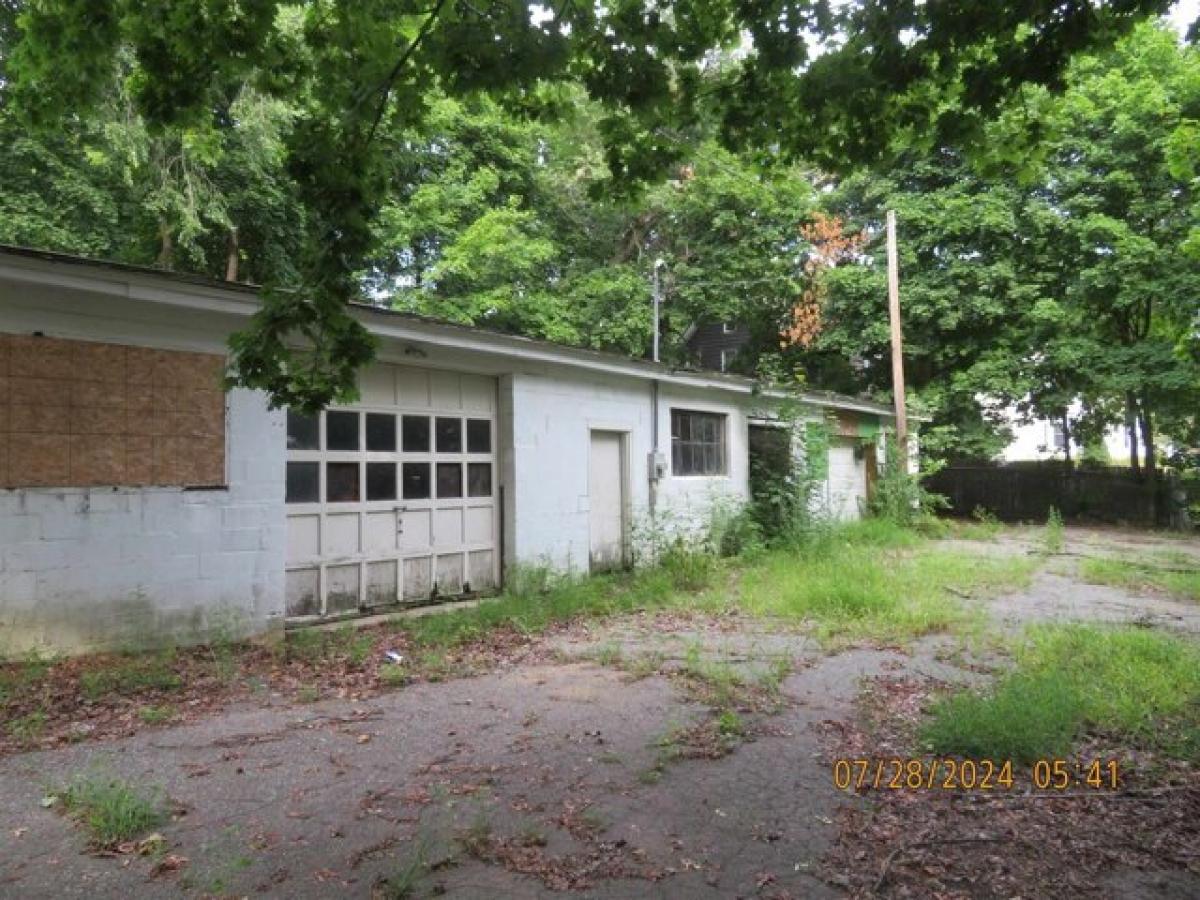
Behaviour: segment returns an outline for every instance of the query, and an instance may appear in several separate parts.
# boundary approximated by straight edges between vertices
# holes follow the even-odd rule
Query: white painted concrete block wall
[[[227,397],[227,489],[189,491],[175,488],[51,488],[0,490],[0,657],[48,647],[67,652],[201,641],[215,634],[254,635],[283,627],[284,531],[283,504],[285,436],[282,413],[268,411],[263,395],[238,389]]]
[[[589,547],[588,461],[591,430],[613,430],[627,433],[629,499],[635,530],[647,522],[649,497],[648,457],[651,447],[651,386],[649,381],[561,369],[537,374],[516,374],[501,381],[501,410],[511,412],[511,422],[502,426],[505,488],[505,563],[546,564],[560,570],[587,571]],[[660,486],[658,506],[663,520],[677,526],[700,528],[707,523],[713,498],[745,499],[748,495],[746,407],[710,392],[663,384],[659,401],[659,447],[670,465],[670,411],[673,407],[726,413],[729,471],[721,477],[677,477],[670,473]]]
[[[127,647],[170,640],[199,643],[214,634],[255,635],[282,628],[284,612],[285,517],[284,502],[286,439],[284,413],[269,411],[263,394],[236,389],[226,397],[226,488],[190,491],[174,488],[48,488],[0,489],[0,658],[48,646],[64,652]],[[193,309],[157,309],[135,301],[99,298],[64,287],[0,284],[0,331],[173,349],[224,353],[228,332],[239,324],[236,319]]]

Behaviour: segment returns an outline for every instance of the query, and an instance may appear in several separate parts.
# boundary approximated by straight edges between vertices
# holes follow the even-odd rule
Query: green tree
[[[1052,332],[1043,343],[1039,363],[1061,370],[1060,382],[1075,385],[1084,397],[1122,401],[1131,438],[1141,435],[1142,460],[1149,471],[1157,465],[1155,434],[1161,420],[1195,418],[1200,380],[1195,361],[1177,349],[1193,338],[1195,317],[1200,309],[1200,262],[1179,250],[1191,222],[1194,187],[1172,168],[1171,147],[1180,126],[1200,112],[1200,51],[1180,45],[1172,31],[1147,24],[1107,54],[1079,58],[1068,73],[1069,90],[1047,108],[1050,139],[1044,178],[1030,201],[1030,219],[1036,219],[1049,270],[1035,311],[1047,309]],[[1132,466],[1138,467],[1137,439],[1132,441]]]
[[[881,210],[895,208],[901,224],[901,268],[907,374],[934,414],[933,433],[940,448],[954,455],[991,455],[1003,440],[977,399],[983,395],[1015,406],[1024,414],[1056,420],[1084,443],[1123,419],[1137,432],[1147,466],[1155,465],[1155,430],[1183,433],[1196,426],[1197,362],[1191,353],[1200,301],[1200,265],[1179,250],[1195,202],[1191,184],[1173,169],[1170,152],[1179,130],[1200,103],[1199,54],[1164,29],[1147,24],[1106,53],[1083,56],[1070,67],[1062,95],[1029,89],[990,129],[998,152],[974,161],[944,147],[929,155],[908,151],[888,174],[863,173],[845,180],[830,198],[830,206],[878,233]],[[867,266],[838,269],[832,280],[827,327],[815,353],[802,360],[817,381],[885,391],[890,384],[882,247]],[[1034,158],[1019,158],[1004,147],[1033,145],[1041,146]],[[1082,413],[1069,412],[1078,399]]]
[[[182,0],[165,5],[116,0],[50,0],[10,3],[1,22],[4,97],[28,119],[53,129],[103,102],[117,60],[131,58],[130,97],[152,132],[167,126],[206,136],[229,110],[230,85],[246,84],[296,110],[286,138],[287,165],[304,217],[296,290],[269,289],[252,326],[233,340],[238,383],[267,390],[275,403],[318,407],[353,390],[355,371],[372,356],[372,341],[344,309],[373,246],[374,222],[389,192],[390,158],[380,134],[422,125],[433,97],[490,94],[514,109],[536,113],[538,84],[577,78],[608,110],[599,123],[608,169],[618,181],[656,176],[687,155],[670,133],[694,124],[703,108],[713,108],[725,140],[809,157],[832,169],[882,157],[898,136],[967,137],[1023,82],[1055,85],[1072,53],[1112,40],[1141,18],[1166,8],[1164,0],[1005,4],[976,0],[945,4],[852,3],[835,8],[823,0],[750,4],[732,0],[688,0],[665,6],[630,0],[563,5],[551,11],[513,0],[480,5],[443,0],[319,0],[291,7],[272,0]],[[736,58],[714,67],[713,52],[737,46],[745,34],[753,42]],[[213,206],[200,219],[220,223]]]

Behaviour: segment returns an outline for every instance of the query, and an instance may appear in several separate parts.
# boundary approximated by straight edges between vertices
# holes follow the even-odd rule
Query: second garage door
[[[492,589],[499,579],[496,449],[496,381],[485,376],[378,364],[365,371],[360,380],[361,401],[353,407],[332,408],[316,416],[288,413],[287,511],[288,515],[287,610],[291,619],[332,616]]]

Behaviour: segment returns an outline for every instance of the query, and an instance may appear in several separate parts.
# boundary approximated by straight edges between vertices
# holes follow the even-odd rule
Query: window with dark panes
[[[469,453],[491,453],[491,424],[489,420],[469,419],[467,423],[467,449]]]
[[[326,502],[355,502],[360,499],[359,470],[359,463],[329,462],[326,466]]]
[[[292,450],[319,450],[319,417],[314,415],[306,415],[288,409],[287,416],[287,449]]]
[[[672,473],[680,476],[695,475],[722,475],[726,473],[726,416],[719,414],[686,410],[671,410]]]
[[[436,448],[438,453],[462,453],[462,419],[439,417],[436,420]]]
[[[395,500],[397,496],[396,469],[395,463],[367,462],[366,467],[367,500]]]
[[[430,451],[430,419],[426,416],[420,416],[404,415],[402,419],[402,450],[407,453],[426,453]]]
[[[458,498],[463,496],[462,467],[460,463],[438,463],[436,468],[437,488],[437,498]]]
[[[355,412],[329,411],[326,414],[326,449],[332,451],[359,451],[359,414]]]
[[[404,499],[429,499],[431,495],[431,476],[429,463],[404,463],[402,469],[402,487]]]
[[[286,466],[286,503],[302,503],[319,502],[319,462],[288,462]]]
[[[368,452],[396,452],[396,416],[391,414],[369,413],[366,416],[366,448]]]
[[[492,463],[468,463],[468,497],[490,497],[492,492]]]

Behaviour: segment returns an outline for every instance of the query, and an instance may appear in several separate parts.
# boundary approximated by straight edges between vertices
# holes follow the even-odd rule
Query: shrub
[[[686,540],[682,537],[678,537],[660,552],[658,564],[668,575],[673,585],[680,590],[696,591],[708,586],[716,566],[716,560],[710,549],[705,543]]]
[[[706,542],[719,555],[725,557],[740,556],[748,558],[758,555],[765,549],[761,527],[754,514],[751,504],[734,505],[723,499],[718,498],[710,505],[710,519]]]
[[[877,477],[869,510],[872,515],[906,527],[914,526],[948,505],[945,498],[925,489],[921,482],[922,474],[908,472],[905,451],[890,432],[886,441],[885,459]]]

